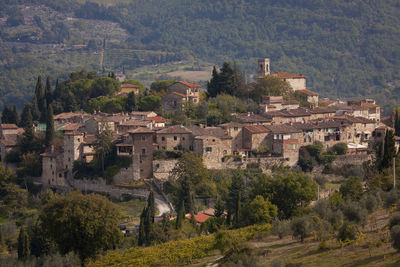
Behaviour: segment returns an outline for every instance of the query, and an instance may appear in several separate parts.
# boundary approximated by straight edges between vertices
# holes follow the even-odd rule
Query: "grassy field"
[[[309,267],[330,266],[400,266],[400,253],[393,249],[389,240],[389,232],[387,228],[389,213],[387,210],[381,210],[371,215],[368,225],[363,229],[359,239],[353,242],[345,244],[339,243],[335,237],[327,241],[325,249],[320,249],[320,242],[316,241],[311,237],[307,239],[303,243],[290,237],[280,239],[276,236],[270,236],[264,239],[250,241],[243,245],[249,249],[252,260],[258,264],[251,267],[266,266],[287,266],[291,264],[294,266],[305,266]],[[223,256],[219,254],[213,254],[194,263],[191,266],[199,267],[204,266],[212,266],[218,258]],[[230,264],[222,265],[220,266],[229,266]],[[248,266],[246,264],[237,266]]]
[[[124,202],[119,202],[115,203],[120,207],[121,215],[122,213],[122,218],[121,223],[138,224],[139,224],[140,219],[140,215],[143,209],[146,205],[148,203],[144,200],[138,199],[134,199]]]

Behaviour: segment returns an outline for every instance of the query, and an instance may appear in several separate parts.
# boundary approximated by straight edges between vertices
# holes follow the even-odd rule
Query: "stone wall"
[[[337,156],[335,160],[332,163],[332,167],[335,168],[340,168],[346,165],[353,165],[360,166],[365,162],[369,160],[372,160],[372,155],[364,153],[365,154],[351,154],[341,155]]]
[[[154,178],[163,182],[167,181],[170,173],[177,163],[179,161],[175,159],[170,159],[168,160],[153,160],[153,176]]]
[[[261,169],[264,171],[262,172],[268,173],[275,167],[279,167],[283,165],[285,163],[285,159],[282,157],[268,157],[266,158],[251,158],[243,159],[239,161],[236,161],[232,159],[228,159],[223,163],[222,164],[221,169],[246,169],[248,164],[259,164]]]

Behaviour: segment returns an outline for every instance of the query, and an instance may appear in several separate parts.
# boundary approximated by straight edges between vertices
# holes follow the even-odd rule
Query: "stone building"
[[[231,155],[232,153],[232,138],[228,136],[219,137],[215,136],[207,135],[201,136],[195,136],[193,144],[194,152],[202,156],[204,165],[210,169],[221,169],[221,164],[224,160],[224,156]]]
[[[301,90],[296,90],[296,92],[295,93],[300,97],[306,101],[311,104],[312,107],[317,107],[319,102],[319,96],[317,93],[310,91],[306,89],[299,89]]]
[[[230,123],[227,123],[219,125],[221,128],[225,130],[230,137],[232,137],[232,151],[235,152],[240,150],[243,146],[243,129],[245,125],[244,125],[240,123],[232,122],[228,122]]]
[[[139,162],[138,167],[140,169],[136,170],[139,174],[140,179],[151,178],[153,174],[152,162],[153,160],[153,149],[155,138],[155,131],[151,129],[143,128],[138,128],[129,132],[131,137],[133,146],[133,164]],[[134,174],[133,177],[138,176]]]
[[[69,171],[67,168],[63,168],[64,164],[64,158],[62,150],[56,151],[55,152],[53,147],[52,150],[48,152],[41,154],[42,160],[42,182],[44,186],[49,185],[64,186],[67,184],[66,179]]]
[[[175,83],[168,87],[167,91],[167,95],[162,97],[162,107],[166,110],[172,112],[180,112],[182,109],[185,102],[190,102],[194,104],[198,104],[200,100],[199,93],[200,85],[188,83],[181,81]]]
[[[169,150],[179,150],[177,149],[193,150],[192,142],[191,141],[192,131],[185,127],[178,125],[174,125],[176,126],[171,126],[160,130],[156,132],[156,141],[158,149]]]
[[[283,72],[276,72],[270,75],[277,78],[278,78],[283,81],[285,81],[291,86],[294,91],[307,89],[306,88],[306,76],[302,74],[295,74]]]

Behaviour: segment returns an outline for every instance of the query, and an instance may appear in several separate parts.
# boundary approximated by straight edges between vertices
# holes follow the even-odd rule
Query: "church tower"
[[[258,59],[258,78],[262,78],[268,75],[270,75],[270,59],[268,58],[262,58]]]

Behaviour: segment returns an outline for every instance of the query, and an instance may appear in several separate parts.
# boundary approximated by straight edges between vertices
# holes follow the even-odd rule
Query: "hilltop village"
[[[259,111],[233,114],[234,121],[211,127],[204,125],[171,125],[171,122],[153,111],[139,111],[111,114],[99,112],[92,114],[81,112],[60,113],[54,116],[55,130],[63,134],[63,144],[55,149],[53,145],[47,152],[41,154],[42,162],[42,176],[37,182],[45,186],[66,187],[73,185],[74,175],[74,162],[78,161],[91,162],[95,156],[94,148],[97,134],[105,129],[112,130],[112,141],[116,148],[115,153],[119,156],[126,156],[132,159],[131,165],[121,169],[113,177],[112,184],[126,184],[145,179],[154,179],[156,184],[162,186],[177,162],[175,151],[193,151],[202,157],[204,165],[210,169],[245,168],[250,164],[258,164],[265,172],[276,166],[296,166],[299,159],[299,153],[302,147],[319,142],[327,149],[339,143],[346,143],[348,155],[367,155],[368,150],[384,138],[386,129],[391,128],[382,121],[381,109],[374,100],[366,97],[347,99],[333,99],[319,98],[318,94],[307,89],[306,76],[281,72],[270,73],[270,59],[258,59],[257,78],[261,79],[268,76],[275,77],[288,83],[295,92],[311,105],[302,108],[299,101],[294,99],[286,99],[282,96],[262,96],[262,102],[259,106]],[[162,98],[162,108],[173,113],[181,112],[186,102],[197,105],[202,101],[200,96],[202,89],[200,85],[179,81],[165,88],[166,93]],[[0,142],[1,160],[17,145],[17,139],[24,131],[14,124],[1,124],[1,138]],[[131,93],[139,94],[138,86],[123,83],[119,95]],[[250,91],[255,88],[253,82],[246,87]],[[35,129],[38,132],[43,131],[38,124]]]

